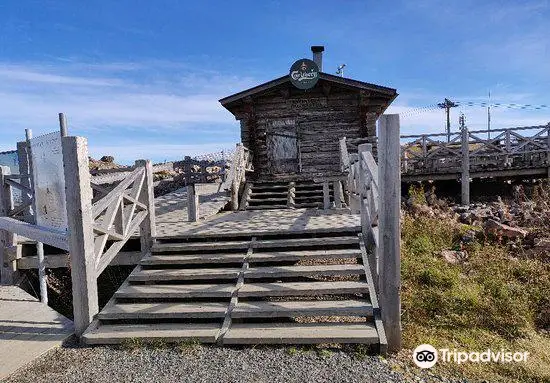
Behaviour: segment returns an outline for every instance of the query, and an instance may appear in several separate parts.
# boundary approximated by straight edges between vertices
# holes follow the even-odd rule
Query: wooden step
[[[282,191],[264,192],[252,192],[250,195],[251,198],[258,197],[280,196],[284,196],[288,194],[288,191],[286,190]]]
[[[295,207],[298,208],[318,208],[322,207],[322,203],[298,203],[300,204],[295,204]]]
[[[261,240],[255,242],[254,248],[277,248],[290,247],[313,246],[348,245],[359,245],[359,240],[357,236],[343,236],[339,237],[300,238],[288,239]],[[218,241],[220,242],[188,243],[155,243],[153,246],[153,253],[185,251],[210,250],[248,249],[250,241]]]
[[[138,266],[130,275],[127,279],[131,282],[142,282],[165,281],[180,281],[210,279],[236,279],[241,269],[239,268],[211,268],[189,269],[143,269]]]
[[[367,283],[362,281],[337,281],[333,282],[285,282],[263,283],[246,283],[240,288],[238,293],[239,297],[262,297],[271,296],[275,297],[288,296],[314,296],[327,295],[350,294],[368,294],[369,288]]]
[[[281,209],[285,209],[289,207],[285,204],[286,205],[277,204],[279,205],[268,205],[262,206],[264,205],[257,205],[249,206],[248,205],[247,210],[266,210]]]
[[[200,298],[230,298],[235,288],[235,284],[200,284],[178,285],[133,285],[125,283],[115,293],[115,298],[120,299],[177,299]]]
[[[277,202],[286,201],[287,199],[286,195],[285,197],[277,198],[263,198],[259,199],[255,198],[251,198],[247,201],[250,203],[258,203]]]
[[[147,324],[101,324],[99,327],[87,332],[83,336],[84,342],[89,345],[98,344],[118,344],[128,340],[139,339],[146,341],[151,341],[157,339],[161,339],[167,342],[198,341],[206,343],[214,343],[221,326],[221,320],[220,323],[195,323],[191,324],[173,323]]]
[[[223,338],[223,344],[308,344],[331,343],[350,343],[375,344],[379,342],[379,337],[374,325],[367,323],[313,323],[309,324],[295,323],[280,323],[269,324],[247,323],[245,324],[233,324]]]
[[[227,250],[248,249],[250,241],[221,241],[217,242],[213,241],[214,242],[197,242],[169,243],[157,243],[153,244],[152,249],[153,253],[159,252],[182,251],[212,250]]]
[[[287,301],[275,302],[253,301],[247,302],[239,301],[230,315],[234,318],[251,318],[284,317],[309,316],[372,316],[373,312],[372,305],[367,300],[338,300],[334,301]]]
[[[212,254],[174,254],[154,255],[144,258],[140,262],[141,265],[169,265],[167,264],[180,265],[209,264],[239,263],[244,260],[245,254],[243,253],[216,253]]]
[[[188,302],[150,303],[119,303],[107,305],[98,315],[98,319],[103,320],[111,320],[164,319],[206,318],[224,318],[229,304],[229,299],[226,303],[206,302]]]
[[[245,278],[272,278],[295,277],[324,276],[360,275],[364,274],[364,267],[359,264],[352,264],[348,265],[325,265],[303,266],[285,266],[263,267],[253,267],[248,269],[244,272]]]
[[[339,237],[330,237],[308,238],[279,239],[265,240],[260,240],[254,243],[254,249],[269,248],[297,247],[308,246],[318,246],[322,247],[334,245],[359,245],[359,240],[357,236],[341,236]]]
[[[341,249],[323,250],[302,250],[269,252],[255,252],[249,257],[249,262],[268,262],[291,261],[297,261],[311,259],[346,259],[361,258],[360,250],[356,249]],[[211,254],[166,254],[154,255],[141,259],[140,264],[145,266],[166,265],[188,265],[211,264],[218,264],[239,263],[244,260],[245,255],[240,253],[215,253]]]
[[[288,190],[288,185],[262,185],[254,184],[252,188],[253,193],[254,192],[261,191],[283,190]]]
[[[297,261],[311,259],[346,259],[361,258],[361,253],[359,249],[337,249],[329,250],[321,249],[319,250],[300,250],[290,251],[268,252],[255,252],[249,257],[249,262],[262,262],[285,261]]]

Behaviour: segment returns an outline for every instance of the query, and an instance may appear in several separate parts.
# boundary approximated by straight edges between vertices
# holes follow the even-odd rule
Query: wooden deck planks
[[[26,364],[30,362],[52,348],[60,346],[63,342],[73,334],[73,326],[72,322],[39,301],[16,286],[0,286],[0,379],[4,378]]]

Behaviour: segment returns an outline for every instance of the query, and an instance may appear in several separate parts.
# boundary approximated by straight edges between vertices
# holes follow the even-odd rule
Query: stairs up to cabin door
[[[323,208],[323,184],[310,181],[297,181],[295,182],[248,182],[245,187],[241,201],[240,210],[246,210],[276,209],[297,208]],[[331,182],[329,189],[330,201],[333,202],[333,188]]]
[[[168,342],[183,342],[194,341],[223,344],[289,344],[356,343],[385,347],[385,337],[375,321],[378,305],[364,247],[358,233],[349,231],[315,234],[264,235],[260,237],[251,237],[245,234],[239,237],[208,239],[157,240],[150,255],[144,257],[82,337],[87,344],[114,344],[135,339],[146,341],[161,339]]]

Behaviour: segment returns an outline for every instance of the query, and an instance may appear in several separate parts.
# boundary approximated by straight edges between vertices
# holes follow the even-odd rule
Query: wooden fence
[[[550,123],[549,125],[522,127],[518,128],[470,131],[466,127],[462,131],[449,134],[445,133],[400,136],[402,141],[409,141],[402,145],[401,151],[403,179],[407,181],[418,181],[434,179],[461,179],[463,190],[463,203],[469,203],[469,179],[498,176],[510,176],[537,175],[550,176]],[[488,138],[491,133],[496,135]]]
[[[234,154],[228,174],[222,186],[225,190],[230,190],[231,196],[231,207],[233,211],[237,211],[239,208],[239,194],[246,182],[246,171],[250,172],[253,171],[252,158],[252,152],[240,143],[238,143]],[[248,191],[242,191],[242,197],[246,198]]]
[[[2,203],[0,221],[0,228],[2,236],[2,284],[10,284],[13,280],[10,276],[14,271],[20,248],[12,237],[19,235],[36,242],[46,244],[69,252],[72,284],[75,333],[80,336],[98,312],[97,278],[120,251],[133,234],[139,231],[142,256],[151,250],[153,239],[156,234],[155,223],[152,163],[147,160],[139,160],[128,174],[117,182],[109,179],[107,185],[92,179],[90,173],[86,138],[80,137],[61,137],[65,183],[68,232],[60,231],[37,225],[34,219],[18,215],[32,207],[33,189],[24,183],[32,172],[32,165],[29,172],[13,178],[5,167],[0,168],[0,191]],[[18,208],[13,208],[12,188],[19,188],[28,197]]]
[[[357,153],[349,153],[344,139],[340,140],[340,147],[342,170],[348,174],[346,191],[352,213],[360,213],[362,234],[368,252],[368,262],[379,299],[379,311],[375,306],[375,320],[382,321],[385,331],[390,352],[401,348],[400,291],[400,205],[401,199],[399,121],[399,115],[382,115],[379,120],[378,164],[372,153],[372,144],[358,144]]]

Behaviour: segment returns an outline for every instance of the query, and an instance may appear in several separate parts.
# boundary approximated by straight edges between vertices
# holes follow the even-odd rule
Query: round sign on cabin
[[[291,65],[289,76],[292,84],[299,89],[309,89],[314,87],[317,82],[319,78],[319,69],[317,65],[314,61],[307,59],[300,59],[293,63],[292,67]]]

